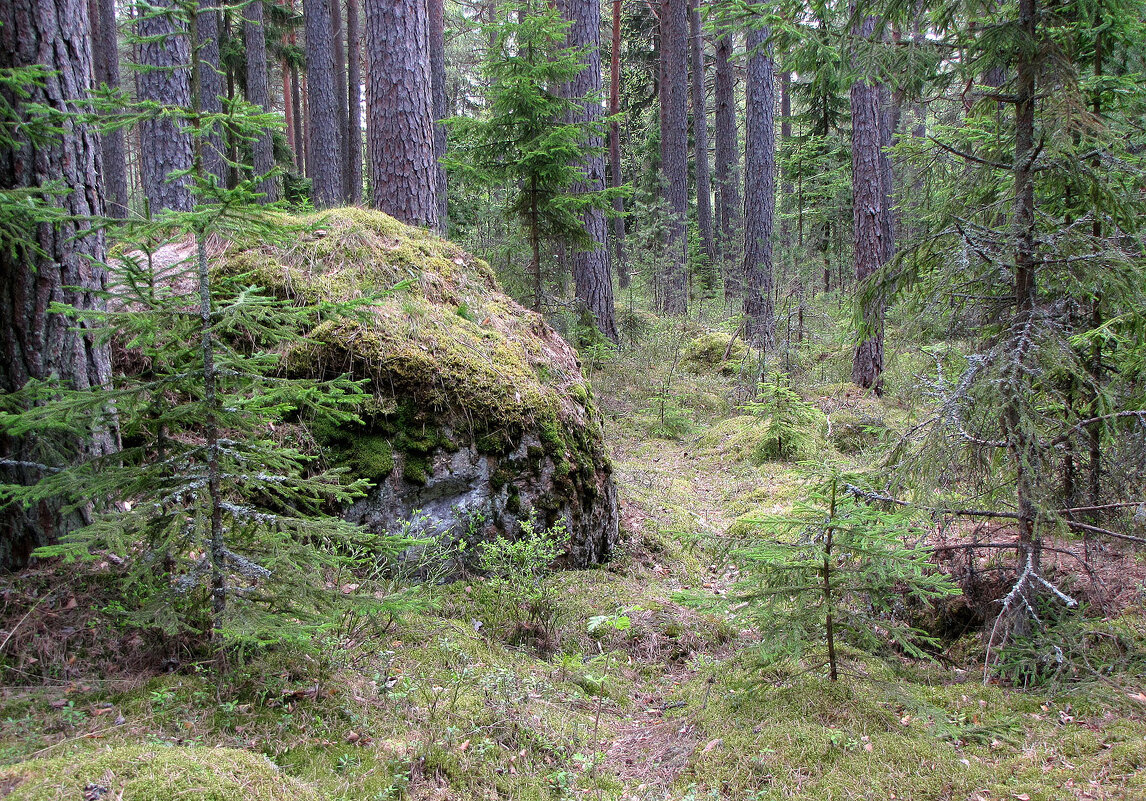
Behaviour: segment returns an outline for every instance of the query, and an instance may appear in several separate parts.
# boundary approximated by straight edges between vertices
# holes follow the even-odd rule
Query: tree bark
[[[687,121],[688,91],[688,17],[687,0],[663,0],[661,7],[661,53],[662,75],[661,100],[661,141],[663,188],[667,209],[667,230],[662,310],[669,314],[685,314],[688,307],[687,215],[688,209],[688,150]]]
[[[693,119],[694,155],[697,220],[704,255],[710,268],[716,266],[716,255],[713,230],[711,180],[709,163],[708,122],[706,102],[706,83],[704,49],[704,40],[701,27],[700,6],[703,0],[692,0],[689,18],[692,85],[691,84]]]
[[[792,138],[792,93],[791,71],[785,69],[781,74],[780,84],[781,88],[781,102],[780,151],[782,155],[786,154]],[[782,216],[780,227],[780,238],[785,254],[784,265],[792,265],[795,254],[791,222]],[[794,193],[794,188],[789,175],[783,178],[781,190],[781,203],[790,215],[792,206],[791,199]]]
[[[267,112],[271,110],[270,101],[266,42],[264,24],[264,11],[262,0],[253,0],[243,9],[244,17],[243,29],[246,46],[246,77],[248,101]],[[259,138],[252,143],[253,170],[256,177],[268,175],[274,168],[273,141],[271,129],[265,129]],[[273,203],[279,199],[277,180],[271,175],[259,181],[257,189],[263,194],[260,203]]]
[[[199,0],[197,18],[199,49],[198,58],[200,63],[201,111],[212,114],[222,112],[224,92],[220,56],[220,22],[217,0]],[[227,164],[222,134],[217,126],[211,126],[204,150],[204,165],[208,173],[214,176],[220,186],[226,186]]]
[[[888,260],[889,244],[886,240],[890,233],[890,199],[886,196],[884,156],[881,149],[885,127],[882,121],[881,86],[862,77],[854,83],[850,91],[852,122],[852,176],[854,264],[857,283],[862,282],[877,271]],[[879,301],[870,301],[863,304],[861,340],[854,353],[852,379],[858,386],[871,389],[878,395],[882,393],[883,349],[883,307]],[[870,37],[874,32],[876,19],[869,16],[856,26],[857,36]]]
[[[335,74],[334,39],[331,23],[330,0],[303,0],[306,34],[307,88],[305,95],[308,108],[308,168],[312,183],[312,201],[315,207],[321,209],[339,205],[344,201],[342,175],[341,120],[342,116]]]
[[[746,319],[746,339],[755,347],[768,351],[774,346],[773,255],[772,241],[775,209],[774,70],[768,42],[770,31],[765,27],[749,31],[747,40],[748,62],[746,93],[745,220],[745,251],[743,273],[747,284],[744,299]]]
[[[743,280],[740,272],[741,264],[735,252],[741,229],[741,210],[738,137],[736,118],[735,78],[731,62],[735,33],[730,29],[724,31],[716,41],[715,126],[715,172],[717,199],[717,248],[724,272],[726,300],[738,299],[742,296]]]
[[[137,30],[144,39],[138,46],[140,64],[158,69],[140,72],[137,76],[137,93],[140,99],[183,110],[190,106],[189,44],[186,32],[170,13],[150,13],[137,18]],[[190,134],[170,119],[153,118],[142,121],[139,126],[141,174],[145,197],[153,214],[163,210],[188,211],[193,207],[188,177],[169,178],[173,172],[191,169],[192,147]],[[174,0],[155,0],[156,11],[175,8]]]
[[[447,106],[444,42],[444,0],[427,0],[429,27],[429,52],[432,89],[433,113],[435,122],[434,131],[434,150],[438,212],[438,221],[437,230],[443,237],[448,235],[448,207],[447,175],[442,162],[447,150],[447,128],[440,122],[449,116]]]
[[[435,161],[432,83],[428,53],[428,23],[425,0],[365,0],[366,30],[369,61],[368,136],[373,206],[407,223],[436,229],[438,225],[437,166]]]
[[[49,304],[60,301],[81,309],[98,309],[103,301],[92,293],[106,287],[105,248],[103,232],[90,221],[104,214],[100,142],[96,132],[78,117],[64,123],[64,131],[55,141],[0,148],[0,191],[32,189],[57,180],[71,191],[55,200],[68,217],[59,223],[29,226],[27,242],[6,240],[0,250],[0,391],[15,392],[32,379],[56,379],[75,389],[88,389],[110,381],[110,351],[94,337],[78,332],[76,322],[48,311]],[[31,87],[28,99],[2,98],[21,117],[24,103],[37,103],[63,113],[78,111],[93,89],[93,66],[87,0],[57,0],[51,4],[33,0],[9,0],[0,7],[0,70],[42,65],[55,70],[42,86]],[[15,505],[0,507],[0,569],[24,565],[33,549],[86,522],[85,509],[63,514],[59,504],[43,501],[28,509]],[[43,459],[33,439],[0,436],[0,481],[30,485],[41,478],[40,470],[11,462],[39,463]],[[113,429],[93,439],[74,442],[77,456],[97,456],[114,452],[118,443]]]
[[[348,200],[353,206],[362,203],[363,187],[363,142],[362,138],[361,93],[362,78],[361,73],[361,34],[358,10],[358,0],[347,0],[348,91]]]
[[[338,132],[338,156],[342,190],[342,202],[349,202],[350,169],[349,164],[349,101],[346,62],[346,53],[342,20],[341,0],[329,0],[334,66],[335,92],[340,113],[336,117]]]
[[[95,84],[102,84],[113,90],[120,89],[120,75],[118,45],[118,28],[116,19],[115,0],[91,0],[89,7],[91,15]],[[106,213],[111,217],[121,219],[128,217],[129,204],[124,133],[122,128],[104,133],[101,137],[102,157],[102,176],[105,189]]]
[[[618,189],[623,185],[621,157],[620,125],[617,118],[620,112],[620,64],[622,5],[621,0],[612,0],[612,33],[611,46],[609,115],[613,118],[609,125],[609,151],[611,187]],[[625,236],[624,201],[619,195],[613,199],[613,238],[615,250],[615,267],[620,289],[628,288],[630,277],[625,258],[624,243]]]
[[[602,210],[594,207],[583,214],[584,227],[592,244],[588,249],[574,248],[571,260],[575,294],[593,317],[597,328],[614,343],[619,339],[616,326],[612,280],[607,243],[607,222]],[[569,89],[574,105],[574,123],[599,123],[601,116],[602,79],[600,57],[600,31],[601,25],[600,0],[565,0],[566,12],[572,23],[568,32],[568,45],[584,50],[584,69],[573,78]],[[583,180],[573,187],[575,193],[596,192],[605,189],[605,161],[601,136],[593,133],[586,142],[592,153],[582,166]]]

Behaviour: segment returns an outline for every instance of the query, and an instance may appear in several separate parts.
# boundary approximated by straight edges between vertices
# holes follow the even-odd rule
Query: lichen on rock
[[[545,526],[563,520],[571,536],[567,562],[578,567],[605,559],[618,537],[616,495],[599,415],[573,349],[535,313],[528,311],[503,294],[487,264],[446,241],[377,212],[340,208],[301,221],[304,234],[290,242],[227,248],[219,261],[220,269],[250,276],[250,281],[277,295],[312,302],[348,300],[403,287],[383,295],[364,318],[329,320],[308,333],[307,342],[286,355],[285,365],[292,374],[319,377],[346,373],[369,382],[374,401],[360,412],[362,425],[313,432],[331,460],[376,484],[371,494],[345,510],[346,517],[376,530],[393,530],[419,510],[434,532],[442,534],[462,521],[482,520],[482,526],[515,534],[521,519],[533,516]]]

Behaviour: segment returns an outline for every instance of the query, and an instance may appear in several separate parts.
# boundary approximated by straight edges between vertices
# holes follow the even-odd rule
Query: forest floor
[[[876,656],[843,645],[841,680],[830,682],[814,648],[803,658],[762,665],[755,649],[769,637],[766,623],[726,597],[741,576],[729,552],[742,514],[786,510],[801,489],[801,470],[792,462],[756,462],[740,448],[724,376],[676,375],[669,414],[680,426],[670,439],[649,435],[667,419],[645,390],[628,385],[641,366],[630,361],[602,367],[594,379],[607,418],[622,509],[623,544],[613,561],[595,570],[557,572],[548,579],[543,635],[514,643],[506,612],[476,577],[431,590],[434,608],[390,621],[343,620],[318,647],[277,648],[230,666],[224,681],[169,652],[160,661],[140,635],[113,627],[112,602],[96,581],[62,586],[45,570],[31,571],[4,588],[5,631],[21,626],[44,633],[26,646],[63,667],[51,681],[29,675],[26,687],[10,681],[0,696],[0,774],[0,798],[167,800],[191,794],[201,798],[454,799],[954,799],[970,801],[1146,798],[1146,700],[1142,676],[1110,670],[1022,689],[983,678],[981,631],[952,639],[934,661],[917,661],[889,652]],[[1091,632],[1098,640],[1146,641],[1141,612],[1127,596],[1124,611]],[[1107,572],[1134,576],[1140,561],[1113,549],[1109,558],[1126,567]],[[33,608],[31,596],[56,600]]]

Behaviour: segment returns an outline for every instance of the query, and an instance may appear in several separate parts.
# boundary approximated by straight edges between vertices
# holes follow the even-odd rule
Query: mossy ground
[[[753,649],[768,632],[736,606],[719,605],[739,573],[727,558],[730,545],[753,532],[736,521],[746,513],[782,511],[800,492],[800,473],[792,463],[754,459],[753,422],[736,409],[740,390],[734,377],[680,371],[671,357],[697,330],[651,320],[665,328],[596,370],[597,401],[609,417],[609,443],[622,503],[623,551],[600,569],[561,572],[548,578],[555,634],[544,657],[530,644],[512,645],[506,638],[508,611],[477,577],[430,589],[434,608],[391,621],[343,621],[309,651],[274,650],[228,667],[223,681],[186,665],[169,674],[105,682],[60,670],[54,682],[6,687],[0,709],[0,795],[16,775],[28,776],[13,798],[79,798],[87,773],[106,764],[124,801],[150,801],[164,784],[126,778],[144,753],[161,755],[151,770],[177,778],[181,790],[210,798],[443,799],[819,799],[1010,800],[1146,798],[1146,703],[1140,676],[1108,675],[1100,683],[1023,691],[983,682],[976,638],[950,644],[945,661],[925,663],[843,649],[843,678],[831,683],[814,648],[799,661],[761,666]],[[902,428],[909,414],[895,402],[856,398],[833,380],[836,355],[825,360],[825,381],[799,391],[829,416],[858,409]],[[689,412],[690,428],[671,439],[648,436],[652,403],[665,394]],[[373,470],[385,467],[385,451],[362,445],[359,458]],[[715,602],[710,613],[680,603],[682,594]],[[829,439],[820,455],[863,462],[864,455],[838,453]],[[220,776],[199,777],[204,764],[218,765]]]

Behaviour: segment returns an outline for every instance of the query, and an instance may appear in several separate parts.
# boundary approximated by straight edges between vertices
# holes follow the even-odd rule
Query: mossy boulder
[[[11,801],[46,801],[60,799],[105,798],[126,801],[165,801],[190,795],[199,801],[320,801],[324,796],[308,785],[283,773],[263,755],[229,748],[181,747],[156,745],[118,747],[102,750],[83,750],[61,757],[31,760],[0,769],[0,796]]]
[[[745,358],[750,352],[748,347],[740,340],[722,332],[707,332],[687,342],[682,349],[682,364],[695,373],[710,373],[716,371],[727,375],[737,372]]]
[[[603,441],[602,422],[574,350],[535,313],[526,310],[502,292],[488,265],[445,240],[380,213],[358,209],[339,209],[292,222],[304,232],[289,242],[246,247],[229,246],[217,261],[221,270],[249,275],[251,281],[278,295],[308,302],[352,299],[403,286],[384,295],[363,319],[328,320],[309,333],[308,342],[287,353],[285,362],[291,374],[322,377],[345,373],[368,382],[374,400],[361,413],[362,425],[312,432],[331,460],[376,484],[369,496],[345,510],[346,517],[376,530],[394,530],[420,509],[428,526],[438,534],[459,527],[517,533],[520,519],[533,516],[546,526],[562,519],[570,533],[569,564],[581,566],[606,558],[618,535],[616,494]]]

